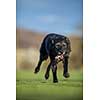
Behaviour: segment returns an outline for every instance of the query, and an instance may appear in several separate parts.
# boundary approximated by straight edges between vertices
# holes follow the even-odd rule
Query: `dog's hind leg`
[[[38,73],[40,69],[41,63],[42,65],[42,60],[39,60],[37,67],[35,68],[35,72],[33,73]]]
[[[48,55],[45,55],[45,56],[40,53],[40,57],[37,67],[35,68],[35,72],[33,73],[38,73],[40,69],[40,67],[43,61],[47,59],[48,57]]]

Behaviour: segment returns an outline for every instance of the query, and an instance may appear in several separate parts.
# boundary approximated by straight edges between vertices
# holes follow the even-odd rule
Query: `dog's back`
[[[59,39],[57,40],[61,41],[64,37],[65,39],[65,36],[53,33],[51,33],[47,35],[44,39],[42,43],[40,48],[40,52],[46,55],[49,55],[49,52],[53,42],[53,40]]]

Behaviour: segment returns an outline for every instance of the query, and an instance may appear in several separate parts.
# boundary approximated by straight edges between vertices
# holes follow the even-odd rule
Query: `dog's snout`
[[[63,52],[61,49],[58,53],[59,55],[64,53]]]
[[[59,56],[61,53],[62,52],[58,52]]]

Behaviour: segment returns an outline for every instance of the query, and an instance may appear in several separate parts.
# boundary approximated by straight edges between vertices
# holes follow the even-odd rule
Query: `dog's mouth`
[[[58,62],[63,60],[64,58],[64,54],[66,53],[63,53],[58,55],[55,57],[56,62],[57,61]]]
[[[54,58],[57,59],[63,59],[63,57],[64,59],[63,54],[59,55],[58,55]]]

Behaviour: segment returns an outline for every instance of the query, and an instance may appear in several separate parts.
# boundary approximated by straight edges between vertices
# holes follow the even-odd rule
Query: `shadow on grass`
[[[59,82],[57,83],[53,83],[52,80],[47,80],[33,79],[26,79],[28,80],[25,79],[21,80],[16,80],[17,84],[30,85],[38,84],[37,85],[39,84],[44,85],[50,85],[48,86],[53,85],[61,87],[59,86],[63,87],[61,86],[74,87],[82,87],[83,85],[82,80],[68,79],[69,80],[65,79],[67,80],[63,79],[65,80],[59,80]]]
[[[64,81],[67,82],[65,81],[70,82],[83,82],[83,80],[77,79],[64,79],[60,81]]]

